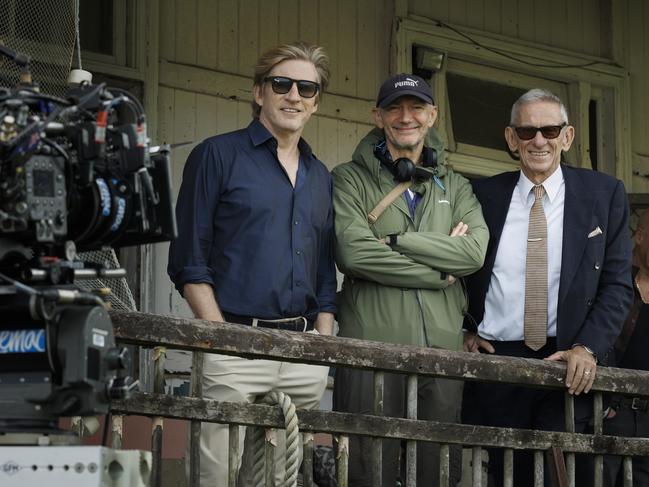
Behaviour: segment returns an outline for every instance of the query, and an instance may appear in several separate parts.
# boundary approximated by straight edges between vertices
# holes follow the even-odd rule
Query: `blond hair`
[[[321,47],[298,41],[292,44],[285,44],[270,49],[260,56],[255,67],[253,82],[253,87],[262,87],[264,80],[275,66],[283,61],[292,60],[302,60],[311,62],[314,66],[318,75],[318,82],[321,86],[316,99],[319,103],[319,98],[324,91],[328,84],[330,75],[329,64],[329,59],[323,47]],[[253,97],[252,106],[253,118],[259,118],[261,107],[257,104]]]

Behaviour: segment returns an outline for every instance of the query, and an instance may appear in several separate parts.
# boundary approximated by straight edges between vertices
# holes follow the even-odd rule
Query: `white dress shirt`
[[[533,184],[521,171],[517,185],[513,192],[498,248],[490,282],[485,301],[484,318],[478,329],[479,335],[489,340],[504,341],[523,341],[524,335],[525,278],[529,213],[534,201]],[[561,268],[565,187],[562,169],[558,167],[553,174],[543,182],[544,189],[543,206],[548,226],[548,259],[548,337],[556,337],[557,308]]]

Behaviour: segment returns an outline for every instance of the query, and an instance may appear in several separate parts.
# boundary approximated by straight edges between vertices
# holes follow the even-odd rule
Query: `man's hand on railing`
[[[494,353],[495,351],[494,347],[490,343],[490,342],[482,338],[478,335],[472,332],[464,331],[464,343],[463,350],[466,352],[477,352],[481,349],[489,353]]]
[[[567,371],[565,384],[570,394],[578,395],[583,392],[588,393],[592,386],[597,372],[596,365],[596,361],[593,355],[582,346],[579,345],[569,350],[558,351],[546,358],[546,360],[567,362]]]

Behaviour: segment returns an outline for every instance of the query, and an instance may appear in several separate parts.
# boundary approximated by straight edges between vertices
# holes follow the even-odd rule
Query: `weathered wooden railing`
[[[382,395],[382,372],[396,372],[408,375],[409,418],[415,418],[417,375],[455,379],[510,383],[539,387],[564,388],[565,366],[560,363],[500,356],[473,354],[434,349],[287,332],[132,312],[112,312],[116,338],[122,342],[148,347],[162,346],[196,352],[210,352],[256,358],[375,370],[375,396]],[[625,456],[625,487],[631,487],[631,456],[649,456],[649,439],[602,436],[602,392],[649,397],[649,372],[600,367],[591,392],[596,413],[593,435],[574,433],[572,396],[566,394],[566,432],[550,432],[476,426],[384,417],[380,415],[363,415],[325,411],[298,410],[300,431],[331,433],[338,436],[341,444],[346,444],[349,434],[355,434],[383,438],[399,438],[407,441],[407,486],[415,486],[414,464],[416,441],[433,441],[441,444],[440,485],[448,485],[448,444],[473,446],[473,485],[481,487],[481,449],[487,446],[505,449],[505,485],[512,485],[512,450],[535,450],[535,485],[543,485],[543,453],[553,448],[565,452],[569,485],[574,485],[574,453],[595,454],[595,487],[602,486],[602,454]],[[133,414],[275,428],[283,428],[283,419],[277,407],[255,404],[245,405],[186,397],[173,397],[160,394],[136,393],[129,400],[113,402],[112,411],[116,414]],[[346,459],[343,455],[338,470],[339,487],[346,486]],[[374,454],[375,485],[380,485],[380,455]],[[310,485],[310,476],[305,476],[305,485]],[[312,453],[305,447],[305,457]],[[235,485],[233,475],[230,485]]]

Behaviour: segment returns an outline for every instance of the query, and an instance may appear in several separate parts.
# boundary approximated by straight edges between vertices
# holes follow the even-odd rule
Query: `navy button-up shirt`
[[[233,314],[269,319],[302,316],[314,321],[319,312],[335,312],[336,279],[332,245],[333,233],[331,195],[332,185],[329,171],[312,153],[307,143],[301,139],[298,145],[300,156],[295,189],[278,160],[275,139],[259,120],[254,120],[247,128],[207,139],[192,151],[187,161],[177,202],[178,238],[171,243],[168,270],[170,277],[181,294],[186,283],[210,283],[214,289],[217,302],[223,311]]]

